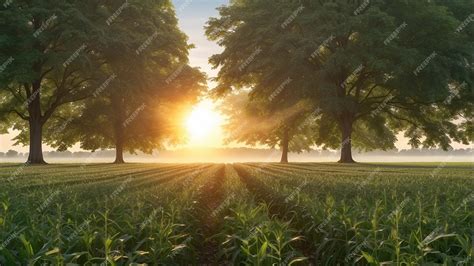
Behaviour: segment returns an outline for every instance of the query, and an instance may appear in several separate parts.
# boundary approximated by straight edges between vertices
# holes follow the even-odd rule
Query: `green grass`
[[[472,265],[474,225],[474,180],[472,163],[437,163],[369,164],[345,165],[326,163],[269,164],[257,163],[217,165],[209,164],[130,164],[120,165],[98,164],[64,164],[41,166],[25,166],[17,164],[0,164],[0,265],[28,264],[39,265],[91,264],[126,265],[133,263],[174,265],[229,262],[244,265],[353,265]]]

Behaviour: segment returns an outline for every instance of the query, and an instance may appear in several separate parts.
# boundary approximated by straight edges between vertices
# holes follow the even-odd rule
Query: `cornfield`
[[[242,164],[133,164],[118,165],[98,164],[83,165],[73,164],[38,166],[28,166],[9,164],[0,165],[0,265],[7,265],[122,265],[137,264],[164,265],[229,264],[252,265],[473,265],[474,205],[474,179],[471,164],[448,164],[441,167],[436,164],[374,164],[340,165],[327,163],[273,164],[246,163]]]

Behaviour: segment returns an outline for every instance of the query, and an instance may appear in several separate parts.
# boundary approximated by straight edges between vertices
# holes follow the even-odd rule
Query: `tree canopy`
[[[17,143],[30,144],[30,149],[28,161],[32,163],[44,163],[42,155],[42,146],[43,126],[54,117],[55,112],[59,109],[68,107],[70,103],[89,97],[95,81],[100,75],[99,69],[101,62],[99,54],[95,52],[103,36],[103,32],[99,31],[95,25],[100,22],[97,16],[90,15],[99,11],[100,5],[87,2],[73,3],[69,1],[15,1],[0,10],[0,21],[2,28],[0,35],[0,61],[5,62],[0,73],[1,105],[2,120],[7,121],[3,129],[12,126],[16,129],[21,130],[21,134],[16,138]]]
[[[228,132],[227,143],[234,142],[244,143],[248,145],[264,145],[273,148],[277,146],[281,147],[282,153],[281,162],[288,162],[288,152],[297,152],[308,151],[314,143],[312,136],[312,132],[315,127],[314,121],[318,114],[317,110],[311,112],[309,103],[303,101],[281,110],[275,109],[269,106],[267,102],[255,97],[249,95],[248,91],[243,90],[237,93],[232,93],[226,96],[220,105],[221,112],[228,117],[228,122],[224,126],[226,132]]]
[[[217,97],[235,89],[250,88],[253,95],[259,95],[262,100],[271,96],[284,78],[293,80],[287,90],[292,105],[296,99],[311,101],[313,109],[321,108],[321,116],[317,119],[318,129],[314,134],[316,144],[328,148],[341,148],[341,162],[353,162],[351,151],[352,146],[363,149],[393,149],[397,133],[404,131],[412,146],[449,148],[452,140],[468,144],[469,135],[455,123],[468,123],[469,117],[462,118],[462,112],[472,109],[472,62],[467,60],[472,54],[472,36],[456,29],[463,23],[449,9],[435,2],[420,1],[299,1],[239,0],[219,9],[219,18],[210,18],[206,31],[209,38],[223,47],[224,51],[211,57],[210,61],[219,71],[215,93]],[[457,95],[453,101],[446,101],[455,90]],[[278,104],[280,110],[284,110],[284,105]]]
[[[116,163],[123,163],[123,149],[133,152],[139,150],[149,153],[155,148],[161,148],[165,139],[171,141],[178,140],[179,130],[178,123],[175,119],[183,105],[189,105],[194,102],[204,89],[205,77],[197,68],[191,68],[188,64],[188,51],[192,46],[187,43],[187,37],[179,30],[173,9],[169,1],[132,3],[109,25],[104,25],[111,36],[104,42],[103,52],[105,60],[104,70],[109,76],[100,87],[96,89],[93,97],[85,101],[84,109],[80,117],[72,121],[71,125],[65,133],[69,137],[62,140],[61,145],[69,146],[76,142],[81,142],[81,148],[91,150],[110,148],[116,148]]]
[[[116,146],[121,156],[124,144],[129,150],[138,149],[148,151],[159,144],[158,140],[167,130],[163,119],[159,120],[161,109],[167,100],[176,104],[195,100],[203,88],[204,75],[198,70],[188,67],[188,50],[193,47],[187,43],[187,37],[179,30],[173,7],[169,0],[151,1],[63,1],[14,1],[0,10],[0,20],[3,26],[0,35],[0,60],[4,63],[0,72],[0,112],[5,123],[0,129],[4,131],[11,127],[22,131],[16,138],[18,144],[30,144],[29,163],[44,163],[42,152],[42,142],[60,149],[65,149],[80,140],[83,148],[94,149]],[[186,75],[179,75],[178,71]]]

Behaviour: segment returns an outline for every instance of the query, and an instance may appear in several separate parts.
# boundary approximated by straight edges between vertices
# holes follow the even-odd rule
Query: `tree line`
[[[288,152],[307,150],[314,146],[341,150],[340,163],[353,163],[352,150],[394,150],[398,134],[403,132],[412,147],[450,149],[452,142],[468,144],[474,140],[473,106],[474,100],[473,83],[474,21],[472,1],[377,0],[236,0],[218,8],[219,16],[209,19],[205,28],[207,37],[221,46],[223,51],[212,56],[208,61],[219,70],[212,96],[221,100],[221,108],[229,118],[227,126],[228,141],[282,148],[281,162],[288,162]],[[116,150],[116,163],[123,163],[123,150],[149,152],[163,147],[165,142],[177,143],[183,140],[177,125],[182,110],[198,99],[206,89],[206,75],[188,65],[188,51],[192,47],[178,27],[174,8],[169,0],[149,1],[23,1],[18,0],[0,8],[0,89],[0,130],[4,132],[11,128],[20,130],[15,143],[30,145],[28,163],[44,163],[41,146],[44,143],[63,151],[78,141],[84,150],[111,148]]]
[[[282,147],[282,162],[288,162],[287,151],[299,151],[315,146],[342,150],[339,162],[353,163],[352,150],[394,149],[398,134],[403,132],[412,147],[450,149],[452,142],[469,143],[474,140],[473,113],[473,77],[474,27],[473,2],[469,0],[450,1],[400,0],[237,0],[219,8],[219,16],[209,20],[206,27],[206,35],[223,47],[223,51],[210,57],[211,64],[219,70],[214,96],[224,99],[224,108],[231,118],[227,126],[232,133],[228,140],[253,144],[257,143]]]
[[[4,133],[11,128],[21,131],[15,138],[17,144],[29,144],[28,162],[32,164],[43,164],[42,143],[64,151],[78,141],[84,150],[116,148],[116,163],[123,163],[123,150],[148,152],[160,147],[164,141],[178,141],[182,138],[173,119],[188,105],[196,101],[205,88],[205,76],[199,69],[190,67],[188,63],[188,52],[191,47],[186,36],[177,26],[177,19],[171,2],[167,0],[153,1],[73,1],[69,0],[45,1],[14,1],[0,9],[0,59],[4,62],[0,74],[0,111],[2,124],[0,130]]]

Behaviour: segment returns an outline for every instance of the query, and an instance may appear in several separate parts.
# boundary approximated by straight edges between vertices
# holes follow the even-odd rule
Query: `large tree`
[[[44,163],[42,152],[43,129],[47,123],[54,119],[58,110],[71,108],[70,103],[85,99],[91,95],[91,88],[95,87],[95,82],[100,76],[99,68],[102,63],[98,54],[94,52],[103,34],[94,26],[98,23],[106,23],[89,14],[99,12],[99,6],[88,1],[83,2],[71,1],[9,1],[0,11],[0,23],[2,27],[0,34],[0,61],[2,65],[0,73],[0,111],[4,130],[12,126],[22,132],[16,137],[17,143],[29,144],[29,153],[28,162],[33,164]]]
[[[279,147],[281,151],[281,163],[288,163],[288,152],[296,152],[309,151],[314,142],[312,138],[312,132],[315,126],[313,122],[319,113],[310,109],[311,105],[303,101],[282,109],[270,103],[279,101],[276,92],[271,99],[261,99],[252,95],[249,95],[247,91],[242,91],[237,93],[233,93],[226,96],[220,105],[222,112],[228,118],[224,128],[227,133],[226,143],[237,142],[249,145],[264,145],[272,148]]]
[[[472,110],[472,62],[468,60],[472,53],[472,38],[464,31],[455,31],[462,22],[445,7],[433,2],[419,0],[411,1],[352,1],[344,0],[328,1],[304,0],[281,1],[259,0],[238,0],[219,8],[220,17],[209,20],[206,32],[209,38],[224,47],[224,51],[213,56],[210,61],[215,67],[219,67],[217,95],[234,89],[251,88],[255,94],[270,96],[281,81],[281,77],[290,77],[293,81],[290,89],[292,97],[311,100],[314,106],[321,108],[321,115],[318,120],[319,130],[315,134],[315,143],[327,148],[341,148],[340,162],[354,162],[351,151],[353,146],[363,149],[393,149],[397,133],[404,132],[411,145],[416,147],[421,144],[427,147],[439,146],[448,149],[452,140],[468,143],[468,138],[456,123],[460,118],[460,108],[453,108],[455,101],[446,100],[455,91],[463,110]]]
[[[138,150],[149,153],[155,148],[161,148],[164,141],[175,141],[179,135],[181,122],[177,120],[179,109],[194,102],[205,88],[205,77],[199,70],[188,65],[188,50],[193,47],[187,43],[187,37],[179,30],[176,17],[170,1],[135,1],[130,3],[110,25],[105,25],[103,30],[108,32],[108,38],[103,44],[100,51],[105,60],[104,71],[108,74],[102,85],[95,90],[93,97],[85,101],[80,117],[74,118],[63,132],[60,140],[50,144],[63,150],[76,142],[80,142],[83,149],[92,150],[110,148],[115,148],[116,152],[115,163],[124,163],[123,153],[125,149],[131,152]],[[110,5],[107,13],[110,17],[113,10],[119,9],[123,1],[115,1],[114,5]]]

